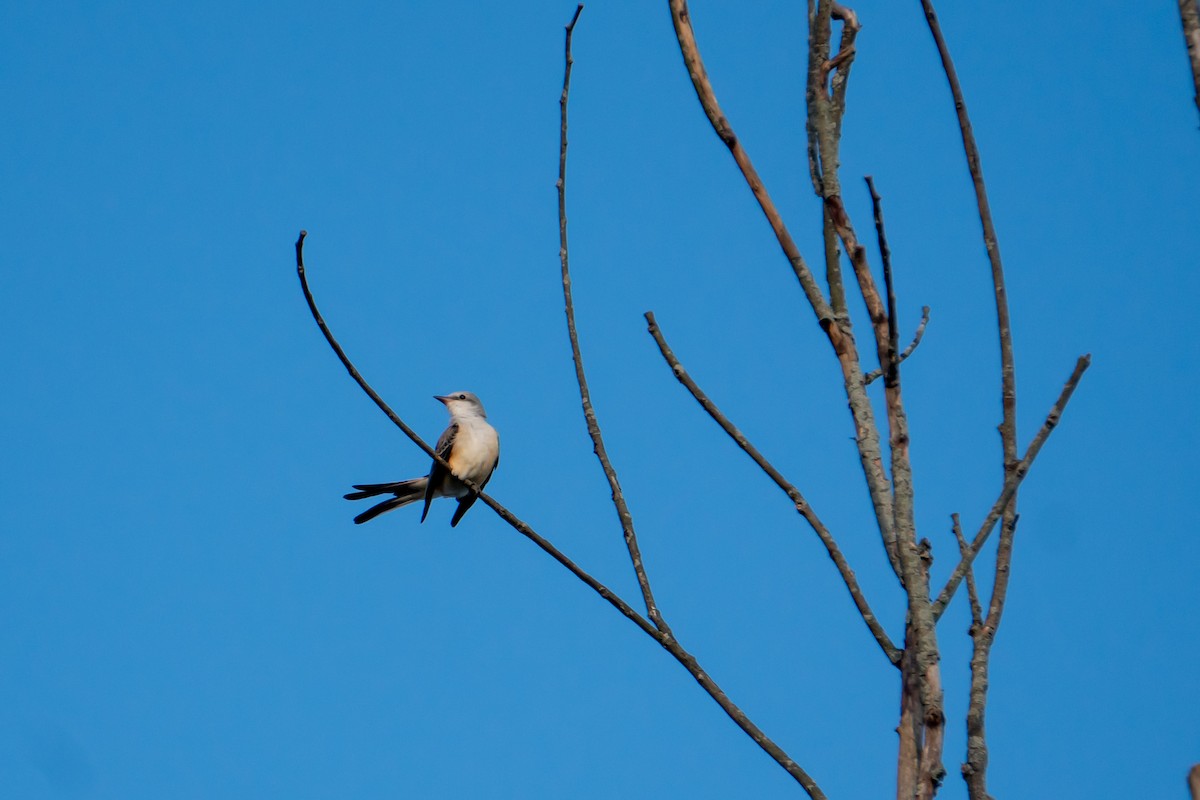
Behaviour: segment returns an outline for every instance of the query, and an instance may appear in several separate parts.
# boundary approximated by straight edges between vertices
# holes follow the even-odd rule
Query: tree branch
[[[640,551],[631,513],[628,507],[615,469],[609,459],[591,399],[584,368],[576,325],[569,268],[566,205],[566,173],[568,146],[568,100],[573,59],[571,49],[573,30],[584,7],[580,3],[571,21],[566,27],[564,57],[564,76],[560,104],[560,143],[559,176],[557,181],[561,272],[567,327],[580,397],[588,432],[594,446],[594,450],[610,487],[612,500],[618,515],[624,538],[650,620],[662,631],[669,633],[670,629],[663,618],[655,601]]]
[[[972,625],[977,626],[982,624],[982,611],[976,588],[972,569],[968,566],[965,576],[971,613]],[[953,532],[959,547],[960,557],[967,557],[970,548],[962,532],[959,514],[955,513],[951,515]]]
[[[866,248],[859,242],[840,195],[826,197],[826,208],[853,266],[855,276],[872,324],[878,360],[885,376],[885,402],[889,431],[892,479],[892,521],[901,580],[908,595],[909,624],[906,631],[904,669],[911,673],[902,683],[902,692],[919,691],[919,698],[902,697],[902,709],[913,724],[900,726],[902,736],[911,733],[917,737],[915,743],[901,743],[897,797],[927,800],[932,797],[945,772],[940,760],[944,719],[935,618],[931,614],[928,573],[921,562],[916,536],[914,512],[914,489],[909,451],[910,439],[899,374],[892,364],[896,347],[893,328],[867,261]],[[910,753],[914,748],[919,755],[919,771],[913,773]]]
[[[717,135],[728,148],[760,206],[821,325],[826,327],[832,319],[832,312],[816,280],[805,262],[762,181],[720,107],[700,56],[691,23],[686,0],[669,0],[675,30],[685,64],[702,107]]]
[[[823,200],[830,195],[840,193],[838,174],[841,125],[844,117],[849,71],[855,55],[854,41],[860,26],[853,11],[828,0],[823,0],[814,8],[809,0],[809,50],[806,95],[806,126],[810,171],[815,193]],[[844,330],[849,331],[851,326],[845,297],[837,238],[827,211],[823,209],[824,256],[832,309]],[[831,19],[842,21],[842,32],[838,55],[830,59]]]
[[[1011,329],[1001,255],[986,189],[979,151],[973,132],[960,83],[931,0],[920,0],[950,87],[977,202],[985,246],[991,265],[997,314],[1001,356],[1003,421],[1000,430],[1004,441],[1006,466],[1009,473],[1016,460],[1016,429],[1015,425],[1016,401],[1015,370],[1012,349]]]
[[[1179,8],[1181,20],[1187,51],[1191,65],[1195,92],[1194,99],[1198,110],[1200,110],[1200,6],[1196,0],[1179,0]]]
[[[498,516],[564,567],[672,655],[742,730],[803,786],[814,800],[827,800],[811,777],[775,743],[763,733],[704,670],[696,659],[670,633],[660,630],[636,611],[618,595],[586,572],[523,521],[473,483],[464,480],[470,489],[477,492],[480,501],[496,512]],[[332,334],[319,311],[308,285],[303,259],[303,243],[308,233],[302,230],[296,243],[297,271],[303,293],[313,318],[333,350],[352,378],[388,417],[415,444],[436,462],[449,470],[451,466],[443,459],[401,419],[362,377]]]
[[[973,561],[977,556],[1016,490],[1027,475],[1043,445],[1060,420],[1065,408],[1084,373],[1090,364],[1090,354],[1079,357],[1072,373],[1038,433],[1028,447],[1025,454],[1008,477],[999,495],[974,538],[967,554],[962,558],[933,604],[934,619],[940,619],[953,595]]]
[[[952,95],[978,208],[984,242],[991,266],[998,327],[1001,370],[1002,421],[999,427],[1002,442],[1003,468],[1006,484],[1010,483],[1017,469],[1016,382],[1011,328],[1001,253],[991,212],[978,148],[957,74],[931,0],[921,0],[929,28],[937,47]],[[1016,524],[1016,483],[1012,483],[1013,490],[1002,512],[1003,522],[996,564],[997,580],[1006,579],[1011,563],[1011,536]],[[985,775],[981,770],[974,778],[981,796],[986,798]],[[982,738],[982,712],[981,708],[978,734]]]
[[[891,486],[883,470],[881,446],[872,408],[864,386],[860,360],[852,334],[840,325],[803,258],[745,151],[721,110],[699,53],[686,0],[669,0],[672,19],[683,60],[702,108],[719,138],[729,149],[744,178],[759,204],[837,356],[855,426],[859,458],[885,546],[894,569],[899,573],[895,552],[895,537],[892,516]]]
[[[899,363],[898,326],[894,285],[890,254],[890,250],[888,246],[882,211],[882,199],[876,189],[872,176],[867,175],[865,179],[872,201],[874,219],[884,276],[887,308],[888,334],[888,342],[886,363],[881,365],[880,369],[887,373],[887,383],[894,383],[898,378],[897,372]]]
[[[893,643],[869,605],[853,571],[841,551],[835,539],[795,485],[786,480],[782,475],[720,410],[694,381],[670,348],[652,312],[645,312],[648,330],[658,346],[662,355],[675,377],[692,395],[706,412],[791,500],[798,513],[806,520],[820,539],[839,572],[862,618],[889,661],[894,665],[899,665],[901,653]]]

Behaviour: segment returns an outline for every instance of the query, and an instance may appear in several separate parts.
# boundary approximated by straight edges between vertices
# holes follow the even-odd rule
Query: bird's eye
[[[466,395],[464,394],[460,394],[457,399],[464,400],[466,399]]]

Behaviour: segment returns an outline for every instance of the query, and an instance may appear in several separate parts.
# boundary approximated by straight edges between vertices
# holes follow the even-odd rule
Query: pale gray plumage
[[[484,409],[477,396],[469,392],[456,392],[449,395],[434,397],[446,406],[450,414],[450,424],[439,438],[435,450],[452,468],[448,471],[435,460],[428,476],[398,482],[354,485],[358,491],[344,495],[347,500],[357,500],[387,494],[394,495],[355,517],[354,522],[360,524],[390,510],[424,499],[424,506],[421,521],[425,520],[431,501],[438,497],[454,497],[460,501],[451,521],[451,527],[455,526],[478,498],[460,478],[470,481],[480,489],[486,485],[499,463],[498,433],[487,421]]]

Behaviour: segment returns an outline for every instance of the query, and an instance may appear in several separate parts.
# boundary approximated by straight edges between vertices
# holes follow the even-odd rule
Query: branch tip
[[[570,35],[584,8],[584,3],[579,3],[571,20],[566,27],[566,32]]]

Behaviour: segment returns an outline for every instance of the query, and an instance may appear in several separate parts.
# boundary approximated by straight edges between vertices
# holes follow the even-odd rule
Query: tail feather
[[[455,527],[465,514],[478,498],[477,494],[471,493],[460,499],[459,498],[458,506],[451,520],[451,527]]]
[[[353,489],[361,490],[347,494],[343,497],[348,500],[357,500],[384,494],[393,494],[399,497],[411,494],[424,494],[426,478],[418,478],[413,480],[375,484],[353,485]]]
[[[354,524],[362,524],[386,512],[405,505],[412,501],[398,498],[389,498],[356,516],[354,519]]]
[[[354,518],[355,524],[362,524],[386,512],[403,506],[422,498],[425,494],[427,479],[423,477],[405,481],[377,484],[353,485],[358,491],[344,495],[345,499],[356,500],[392,493],[394,496],[383,501],[363,512]]]

